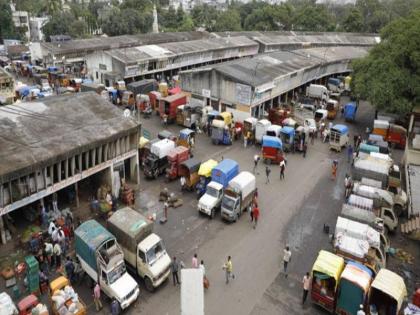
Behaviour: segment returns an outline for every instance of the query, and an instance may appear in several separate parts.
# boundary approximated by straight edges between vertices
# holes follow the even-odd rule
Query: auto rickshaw
[[[284,126],[281,131],[281,138],[283,146],[283,150],[286,152],[290,152],[294,149],[294,145],[295,129],[292,127],[288,126]]]
[[[331,99],[330,98],[327,102],[326,107],[327,112],[328,110],[327,118],[330,120],[334,120],[336,117],[337,113],[339,109],[339,102],[335,100]]]
[[[167,139],[171,140],[175,142],[177,142],[176,136],[171,132],[165,129],[166,130],[161,130],[158,134],[158,139],[163,140],[163,139]]]
[[[199,169],[198,172],[199,177],[199,181],[196,186],[197,197],[198,199],[205,193],[207,185],[211,180],[211,174],[213,169],[217,164],[218,166],[218,162],[212,159],[209,160],[201,164]]]
[[[255,139],[255,130],[258,119],[253,117],[249,117],[244,120],[243,127],[243,133],[244,137],[248,137],[247,138],[248,143],[254,143]]]
[[[198,171],[200,167],[201,163],[198,159],[194,158],[191,158],[186,161],[180,164],[179,175],[185,177],[186,181],[185,188],[190,191],[194,190],[197,183],[198,183],[199,179]]]
[[[18,311],[19,311],[19,315],[31,315],[32,313],[32,309],[34,309],[39,303],[39,301],[36,295],[32,294],[30,294],[21,300],[17,305]]]
[[[284,160],[282,147],[282,143],[280,139],[276,137],[270,136],[265,136],[267,135],[263,136],[262,145],[262,151],[263,161],[268,164],[275,163],[275,164],[279,163]]]
[[[178,138],[177,142],[176,142],[178,146],[182,146],[187,148],[190,149],[194,146],[195,142],[195,133],[193,130],[186,128],[181,130]]]
[[[222,112],[219,117],[218,117],[215,119],[223,120],[228,127],[230,128],[232,124],[233,120],[233,117],[232,113],[228,112]]]

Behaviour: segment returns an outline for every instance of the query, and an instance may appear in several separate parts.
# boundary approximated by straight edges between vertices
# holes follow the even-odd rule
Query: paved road
[[[343,179],[348,167],[344,152],[340,154],[329,151],[328,145],[316,140],[314,145],[309,145],[307,157],[303,158],[301,154],[289,154],[285,181],[279,181],[279,166],[270,166],[272,170],[269,184],[265,184],[264,164],[260,164],[257,179],[261,217],[257,230],[252,229],[248,214],[243,215],[237,223],[229,224],[221,221],[219,214],[213,220],[198,214],[196,207],[197,201],[193,193],[183,193],[184,205],[180,208],[170,210],[168,223],[164,225],[156,224],[155,230],[164,240],[170,256],[176,256],[190,266],[192,254],[197,253],[199,258],[204,260],[208,277],[210,281],[210,289],[205,292],[205,314],[322,314],[323,312],[309,303],[303,309],[300,305],[301,293],[300,279],[306,271],[310,270],[318,251],[323,248],[330,248],[328,237],[323,231],[323,223],[333,227],[343,198]],[[148,293],[142,284],[140,298],[134,307],[129,309],[125,314],[180,314],[180,287],[175,287],[168,281],[153,293]],[[196,144],[195,156],[202,160],[210,158],[232,158],[239,162],[241,170],[252,170],[253,162],[253,155],[259,151],[258,147],[242,148],[242,141],[228,147],[214,146],[205,135],[199,135]],[[180,193],[178,180],[168,184],[162,179],[151,181],[142,178],[141,189],[136,202],[143,213],[157,213],[158,219],[162,214],[162,204],[158,202],[159,191],[165,187]],[[358,122],[351,126],[351,138],[354,132],[362,132],[367,124],[371,124],[373,117],[372,111],[366,104],[362,104],[358,114]],[[232,256],[236,278],[229,285],[225,284],[222,266],[228,254]],[[292,249],[292,259],[289,272],[289,276],[286,280],[280,271],[282,267],[282,250],[287,243]],[[155,135],[162,127],[157,117],[143,121],[143,127]],[[330,177],[332,159],[339,159],[338,179],[334,182]],[[181,128],[169,125],[169,129],[177,133]]]

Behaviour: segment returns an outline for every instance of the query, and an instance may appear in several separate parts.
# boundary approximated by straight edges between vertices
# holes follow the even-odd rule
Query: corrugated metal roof
[[[53,159],[63,158],[75,152],[93,146],[98,142],[106,141],[120,135],[127,134],[138,127],[138,123],[132,118],[123,117],[123,111],[110,103],[102,97],[93,92],[86,92],[67,95],[53,96],[41,100],[0,107],[0,183],[8,174],[28,168],[35,168],[38,163],[42,164]]]

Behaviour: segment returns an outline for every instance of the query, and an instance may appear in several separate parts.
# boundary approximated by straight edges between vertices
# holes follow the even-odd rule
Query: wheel
[[[155,288],[154,287],[152,282],[150,278],[146,277],[145,280],[145,284],[146,288],[149,292],[153,292]]]
[[[212,220],[215,216],[215,210],[214,207],[211,211],[210,219],[211,218]]]

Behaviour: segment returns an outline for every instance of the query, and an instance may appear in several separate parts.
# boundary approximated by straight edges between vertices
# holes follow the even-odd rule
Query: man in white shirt
[[[284,261],[284,270],[285,278],[287,278],[287,271],[288,263],[290,262],[291,258],[291,254],[292,254],[289,248],[289,246],[286,246],[283,252],[284,252],[283,263]]]
[[[56,227],[55,221],[56,220],[52,221],[49,223],[48,232],[48,233],[51,237],[53,233],[57,228]]]
[[[305,276],[304,276],[302,281],[303,287],[303,291],[302,306],[303,306],[306,300],[310,287],[311,282],[311,278],[309,272],[307,272]]]

